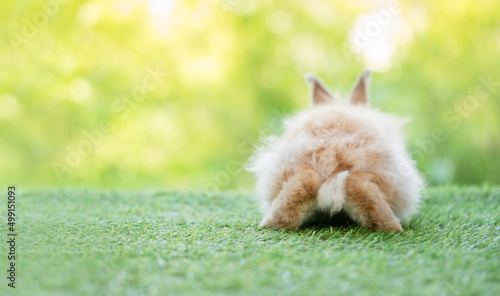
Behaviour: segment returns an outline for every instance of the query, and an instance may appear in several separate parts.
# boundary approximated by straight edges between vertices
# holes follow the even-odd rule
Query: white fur
[[[345,185],[346,179],[349,173],[348,171],[344,171],[332,177],[326,181],[320,188],[318,192],[317,199],[317,208],[323,211],[327,211],[332,215],[340,211],[343,207],[346,196],[345,189]]]

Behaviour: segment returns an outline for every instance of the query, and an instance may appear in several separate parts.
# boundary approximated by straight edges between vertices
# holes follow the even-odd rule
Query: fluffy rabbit
[[[287,230],[296,229],[304,222],[321,212],[328,212],[333,216],[342,210],[353,220],[362,225],[377,230],[387,230],[402,231],[400,220],[406,220],[416,212],[424,182],[405,148],[404,139],[400,130],[405,121],[369,108],[368,88],[371,72],[365,69],[354,84],[348,102],[344,103],[335,98],[319,79],[308,73],[305,78],[310,87],[311,108],[301,112],[285,121],[285,133],[280,137],[270,137],[251,159],[248,170],[256,175],[256,192],[261,201],[264,218],[259,226]]]

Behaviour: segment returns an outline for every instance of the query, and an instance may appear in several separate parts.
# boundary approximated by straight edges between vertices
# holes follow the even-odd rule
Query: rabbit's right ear
[[[321,104],[330,103],[334,101],[334,97],[325,85],[321,81],[321,80],[311,73],[307,73],[304,78],[309,86],[310,90],[310,101],[312,106],[316,106]]]
[[[351,91],[350,99],[349,100],[352,105],[358,105],[369,106],[369,87],[371,75],[371,71],[365,68],[358,78],[353,87]]]

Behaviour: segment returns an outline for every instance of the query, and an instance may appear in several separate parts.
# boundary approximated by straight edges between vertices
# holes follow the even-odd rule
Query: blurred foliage
[[[498,183],[500,179],[500,126],[497,113],[500,109],[500,2],[493,0],[463,1],[400,1],[398,11],[387,16],[391,3],[387,1],[269,1],[222,0],[218,1],[128,0],[76,1],[57,0],[39,1],[6,1],[0,13],[0,67],[0,173],[3,181],[27,186],[174,187],[207,189],[250,188],[254,180],[241,169],[261,135],[279,132],[281,118],[308,106],[308,91],[302,77],[307,72],[314,72],[345,95],[359,72],[366,66],[373,67],[372,105],[379,109],[414,119],[408,126],[410,150],[430,183]],[[370,35],[366,47],[355,46],[360,31]],[[482,80],[493,81],[486,92]]]

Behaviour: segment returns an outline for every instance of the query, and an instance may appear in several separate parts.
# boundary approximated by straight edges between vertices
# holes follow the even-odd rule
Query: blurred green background
[[[500,183],[500,122],[498,118],[500,85],[500,0],[458,1],[325,1],[259,1],[225,0],[218,1],[132,0],[66,1],[4,1],[0,14],[0,134],[0,174],[2,181],[24,187],[80,186],[126,188],[156,187],[210,189],[250,189],[254,178],[241,169],[262,134],[279,133],[285,116],[308,106],[308,91],[302,75],[313,71],[334,89],[345,95],[364,66],[374,69],[371,91],[373,107],[413,119],[408,125],[408,146],[429,183]]]

